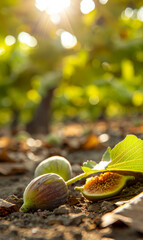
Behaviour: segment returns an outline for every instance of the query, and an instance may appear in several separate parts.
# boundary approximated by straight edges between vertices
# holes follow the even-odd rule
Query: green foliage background
[[[55,87],[54,95],[52,105],[52,120],[59,121],[69,119],[90,120],[94,120],[102,116],[106,116],[110,117],[128,114],[130,115],[143,112],[143,20],[137,18],[139,10],[143,4],[141,0],[136,1],[120,0],[110,0],[104,5],[95,0],[96,9],[88,14],[82,14],[80,10],[80,0],[72,0],[70,8],[61,16],[61,20],[59,24],[53,24],[47,14],[36,9],[34,0],[1,0],[0,3],[0,125],[10,124],[13,118],[13,113],[19,112],[19,122],[24,124],[29,121],[33,114],[33,112],[49,88]],[[57,33],[61,29],[70,32],[76,36],[78,43],[73,49],[64,49],[61,44],[60,37]],[[36,47],[29,47],[17,39],[20,32],[27,32],[36,38],[38,43]],[[8,35],[13,35],[16,39],[15,45],[7,46],[4,39]],[[125,9],[130,8],[133,10],[133,14],[130,18],[125,15]]]

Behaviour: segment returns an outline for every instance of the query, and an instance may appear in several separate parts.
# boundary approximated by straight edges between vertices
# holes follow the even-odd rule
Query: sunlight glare
[[[99,0],[100,3],[104,5],[109,1],[107,0]]]
[[[18,39],[20,42],[25,44],[29,46],[30,47],[35,47],[37,45],[37,41],[36,38],[25,32],[21,32],[20,34],[19,32]]]
[[[132,17],[134,12],[132,8],[128,7],[125,9],[125,15],[127,18],[131,18]]]
[[[137,9],[133,9],[129,7],[128,7],[121,13],[121,17],[123,20],[134,19],[138,18],[140,20],[138,16],[137,15],[140,9],[137,11]]]
[[[138,10],[137,15],[138,20],[142,21],[143,23],[143,7],[142,7]]]
[[[108,141],[109,139],[109,135],[105,133],[104,133],[99,136],[100,142],[102,142],[103,143]]]
[[[76,47],[77,41],[77,40],[75,36],[70,33],[66,31],[63,31],[61,34],[61,43],[64,48],[69,49],[74,47],[75,45]]]
[[[98,164],[97,163],[93,169],[94,170],[103,170],[108,166],[111,161],[111,160],[107,161],[100,161]]]
[[[50,17],[51,21],[55,24],[58,24],[60,22],[61,18],[59,14],[52,14]]]
[[[9,46],[13,45],[16,41],[15,37],[11,35],[7,35],[5,38],[5,42],[7,46]]]
[[[62,12],[62,11],[70,6],[70,0],[35,0],[35,6],[41,11],[45,11],[50,15]]]
[[[0,47],[0,55],[3,55],[5,53],[5,49],[2,47]]]
[[[87,14],[93,10],[95,9],[95,4],[93,0],[82,0],[80,4],[80,9],[83,14]]]

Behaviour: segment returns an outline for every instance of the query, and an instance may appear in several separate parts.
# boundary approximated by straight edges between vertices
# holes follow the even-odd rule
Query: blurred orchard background
[[[90,122],[100,119],[129,116],[141,116],[143,112],[143,2],[140,0],[79,0],[0,0],[0,126],[8,126],[12,129],[18,126],[22,126],[32,133],[41,132],[46,133],[51,123],[64,123],[69,121]]]

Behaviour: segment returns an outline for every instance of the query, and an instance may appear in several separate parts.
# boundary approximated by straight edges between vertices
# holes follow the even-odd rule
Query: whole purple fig
[[[63,178],[56,174],[52,173],[48,173],[35,178],[29,183],[24,192],[23,198],[24,202],[20,210],[20,211],[24,212],[28,212],[30,210],[34,210],[38,209],[45,210],[43,209],[51,210],[65,203],[67,199],[68,191],[67,186]]]

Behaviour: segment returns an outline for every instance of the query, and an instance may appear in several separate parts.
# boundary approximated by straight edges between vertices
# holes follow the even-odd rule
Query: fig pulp
[[[84,196],[86,198],[89,200],[95,201],[95,200],[107,198],[115,195],[119,193],[123,188],[126,184],[128,180],[132,180],[135,178],[132,176],[126,176],[111,172],[107,172],[105,173],[100,175],[99,177],[97,176],[89,178],[86,180],[86,184],[82,187],[77,187],[74,189],[79,190],[80,190]]]
[[[23,199],[24,199],[24,203],[21,208],[20,211],[27,212],[30,210],[34,210],[38,209],[45,210],[43,209],[51,210],[65,203],[67,199],[67,197],[68,191],[67,186],[63,179],[58,175],[57,174],[49,173],[50,174],[45,174],[38,177],[34,179],[29,183],[24,192]]]
[[[42,161],[37,167],[35,171],[35,177],[39,176],[43,174],[50,173],[54,173],[59,175],[66,181],[70,179],[72,174],[72,171],[71,166],[69,162],[66,158],[59,156],[52,156]]]

